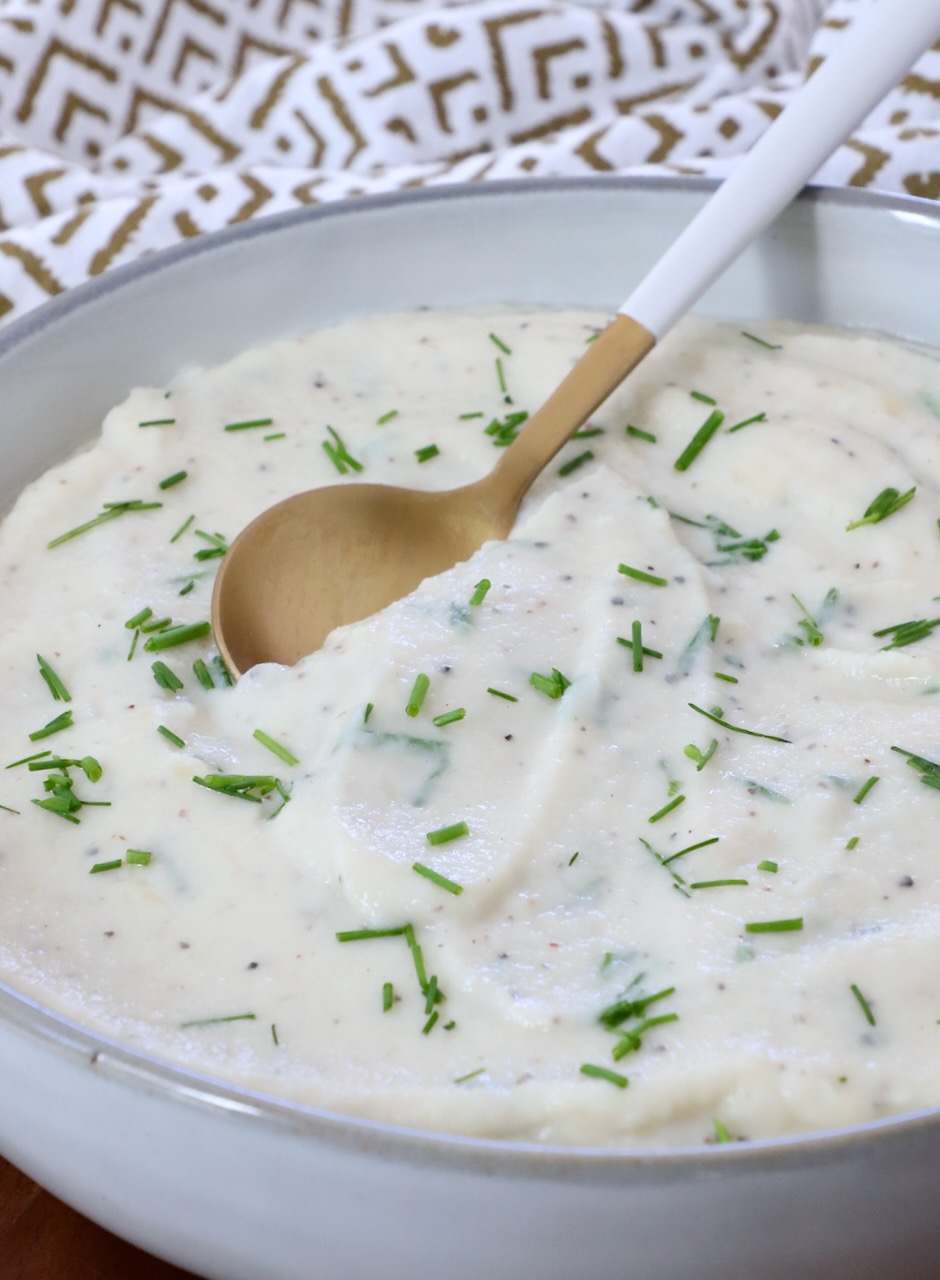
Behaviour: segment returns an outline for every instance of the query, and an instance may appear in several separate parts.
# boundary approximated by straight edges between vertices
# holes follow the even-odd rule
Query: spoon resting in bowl
[[[874,0],[831,55],[625,302],[615,320],[599,335],[485,478],[455,490],[427,492],[370,484],[335,485],[300,493],[265,511],[238,536],[223,560],[213,589],[212,622],[215,639],[227,668],[237,677],[263,661],[290,665],[320,647],[332,629],[370,615],[413,590],[424,579],[469,558],[484,542],[508,536],[523,496],[544,467],[712,283],[789,202],[819,166],[940,33],[938,0]]]

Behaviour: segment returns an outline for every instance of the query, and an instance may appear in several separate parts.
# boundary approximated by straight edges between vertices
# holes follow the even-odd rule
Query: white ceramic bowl
[[[940,1110],[803,1138],[650,1153],[557,1149],[413,1133],[278,1102],[163,1065],[87,1032],[0,986],[0,1151],[76,1208],[148,1250],[216,1280],[368,1280],[517,1278],[521,1280],[813,1280],[817,1277],[926,1280],[940,1273],[936,1171],[940,1166]],[[94,432],[107,409],[137,383],[159,384],[188,362],[217,362],[258,341],[377,310],[497,302],[614,307],[706,198],[710,187],[696,183],[603,180],[448,188],[290,214],[184,245],[76,290],[0,333],[0,511],[23,485]],[[800,199],[707,296],[702,311],[744,318],[772,316],[883,329],[940,346],[936,272],[940,257],[940,208],[926,202],[814,191]]]

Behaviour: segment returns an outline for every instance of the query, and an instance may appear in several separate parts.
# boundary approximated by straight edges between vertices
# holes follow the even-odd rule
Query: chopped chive
[[[67,728],[73,727],[73,713],[70,708],[48,723],[41,729],[29,734],[29,740],[34,742],[51,736]]]
[[[175,626],[163,631],[159,634],[153,635],[145,642],[144,647],[148,652],[160,651],[209,636],[211,625],[209,621],[199,623]]]
[[[252,735],[255,739],[289,766],[299,765],[299,760],[285,747],[277,742],[262,730],[256,729]]]
[[[486,1067],[481,1067],[454,1079],[453,1084],[462,1084],[486,1072]]]
[[[659,587],[664,587],[668,585],[668,580],[622,563],[618,565],[618,572],[638,581]]]
[[[160,734],[174,745],[180,748],[185,748],[185,741],[165,726],[159,725],[156,730]]]
[[[95,874],[110,871],[122,867],[122,859],[118,859],[95,863],[90,869],[89,874]]]
[[[728,428],[728,434],[733,433],[756,423],[762,423],[767,420],[765,412],[761,412],[739,422]]]
[[[858,844],[860,837],[854,836],[849,839],[844,848],[849,851],[853,850]]]
[[[367,724],[374,709],[374,704],[370,702],[366,705],[363,718],[363,723]]]
[[[426,674],[420,673],[416,678],[405,709],[408,716],[413,718],[418,716],[429,688],[430,680]]]
[[[799,931],[803,931],[803,917],[745,923],[745,932],[752,933],[767,933]]]
[[[695,434],[674,464],[674,469],[683,473],[688,469],[721,426],[724,421],[724,414],[718,410],[714,410]]]
[[[853,983],[850,987],[852,993],[858,1002],[869,1025],[874,1026],[877,1024],[869,1002],[862,993],[857,985]]]
[[[587,450],[568,461],[558,468],[558,476],[567,477],[588,462],[593,460],[595,456],[592,450]]]
[[[777,862],[769,859],[765,859],[757,864],[757,870],[773,873],[777,873],[779,869]]]
[[[152,617],[153,612],[150,607],[145,607],[132,617],[125,622],[124,627],[130,630],[141,627],[146,621]]]
[[[507,393],[507,386],[502,362],[501,358],[497,357],[495,363],[498,384],[500,392],[505,396]]]
[[[561,698],[571,683],[557,668],[553,668],[551,676],[545,676],[538,673],[531,673],[529,681],[530,685],[554,700]]]
[[[653,434],[645,430],[636,427],[628,423],[626,427],[626,434],[634,438],[641,439],[650,443],[657,443],[657,437]]]
[[[61,680],[50,665],[42,656],[37,654],[37,659],[42,677],[45,681],[51,693],[54,700],[60,700],[67,703],[71,701],[71,695]]]
[[[276,1024],[272,1023],[270,1028],[273,1042],[276,1047],[279,1047],[279,1041],[277,1032],[276,1028]]]
[[[268,434],[263,437],[263,442],[269,442],[279,440],[286,438],[286,432],[277,432]]]
[[[53,549],[74,538],[98,526],[130,512],[148,511],[162,507],[162,502],[146,503],[140,500],[128,500],[130,501],[103,503],[103,511],[93,518],[57,537],[47,543],[47,549]]]
[[[593,438],[605,433],[603,427],[592,427],[588,426],[572,433],[569,438],[571,440],[579,440]]]
[[[340,943],[402,936],[406,934],[407,926],[396,926],[387,928],[373,929],[368,928],[357,930],[337,932],[335,936]]]
[[[208,546],[195,552],[193,557],[198,561],[203,561],[224,556],[229,548],[226,538],[220,533],[210,533],[198,529],[194,531],[196,535],[208,544]]]
[[[477,583],[469,602],[470,606],[478,606],[482,603],[491,587],[491,583],[489,579],[484,578]]]
[[[633,660],[633,670],[635,673],[643,671],[643,655],[642,632],[641,624],[638,620],[634,620],[632,624],[631,635],[631,644]]]
[[[185,470],[181,470],[164,479],[160,482],[158,487],[162,490],[166,490],[175,486],[180,483],[188,477],[188,472]]]
[[[443,727],[461,720],[465,717],[466,713],[465,708],[458,708],[449,712],[443,713],[433,718],[432,723],[437,727]]]
[[[226,687],[232,687],[233,681],[231,676],[220,655],[215,655],[212,661],[216,671],[216,679],[219,684]]]
[[[436,975],[432,975],[429,980],[425,992],[425,1013],[430,1015],[439,998],[438,981]]]
[[[611,1054],[615,1061],[619,1061],[629,1053],[639,1050],[642,1046],[642,1036],[647,1032],[659,1026],[669,1024],[679,1020],[679,1014],[671,1013],[643,1020],[636,1026],[629,1028],[622,1028],[622,1037]]]
[[[690,883],[688,888],[696,890],[732,886],[748,886],[749,882],[745,879],[719,879],[715,880]]]
[[[721,680],[728,683],[736,684],[739,682],[738,678],[729,674],[720,672],[713,672],[714,678]]]
[[[472,420],[481,418],[485,416],[482,411],[476,411],[461,414],[458,416],[458,420]]]
[[[147,634],[165,630],[172,625],[172,617],[163,617],[165,618],[151,620],[137,629],[141,632]]]
[[[383,1012],[388,1012],[393,1008],[394,995],[393,983],[389,982],[385,982],[383,985],[382,1004]]]
[[[499,350],[508,355],[512,353],[510,348],[494,333],[490,332],[488,335],[489,339],[496,345]]]
[[[8,806],[0,804],[0,810],[10,813],[16,816],[20,816],[20,811],[14,809]]]
[[[415,454],[418,463],[423,463],[440,454],[440,450],[438,446],[433,444],[416,449]]]
[[[223,426],[223,430],[230,432],[260,428],[265,428],[273,425],[273,418],[264,418],[262,419],[247,420],[230,423]]]
[[[134,631],[127,657],[128,662],[132,661],[135,654],[139,639],[141,634],[139,629]]]
[[[440,845],[469,834],[468,824],[462,820],[427,833],[426,837],[430,845]]]
[[[699,626],[680,656],[678,667],[681,675],[688,675],[699,650],[707,643],[715,643],[721,619],[717,616],[709,614]]]
[[[191,514],[170,539],[171,544],[175,543],[187,530],[194,521],[196,516]]]
[[[854,803],[860,805],[872,789],[881,779],[877,776],[873,776],[866,781],[855,796]]]
[[[912,500],[916,492],[915,486],[902,495],[896,488],[888,487],[881,491],[869,505],[862,518],[849,523],[846,527],[846,531],[851,531],[859,527],[880,522],[900,510]]]
[[[192,1020],[180,1024],[181,1029],[237,1022],[240,1021],[256,1020],[256,1013],[244,1013],[240,1014],[211,1018]]]
[[[175,692],[183,688],[183,683],[176,674],[161,661],[152,663],[152,671],[156,682],[160,687],[169,691]]]
[[[430,1016],[422,1029],[422,1035],[428,1035],[439,1019],[439,1015],[437,1011],[434,1011]]]
[[[327,430],[333,439],[333,445],[328,441],[323,441],[322,446],[327,455],[341,474],[345,474],[348,468],[360,473],[363,469],[363,464],[353,457],[336,431],[328,425]]]
[[[747,339],[764,348],[770,350],[778,350],[782,349],[782,344],[774,344],[769,342],[750,332],[741,330],[741,335]]]
[[[9,769],[42,759],[51,755],[50,750],[46,750],[13,762],[4,768]]]
[[[714,406],[718,403],[714,398],[698,391],[694,390],[690,392],[691,398],[710,406]]]
[[[569,866],[573,865],[580,855],[580,851],[575,851],[569,860],[568,863]]]
[[[192,781],[196,784],[220,794],[260,804],[263,798],[278,789],[278,780],[270,775],[243,775],[209,774],[202,777],[193,777]]]
[[[188,595],[195,587],[195,579],[190,579],[188,583],[177,593],[181,597]]]
[[[628,1078],[605,1067],[589,1063],[585,1063],[580,1066],[580,1073],[589,1077],[607,1081],[622,1089],[627,1087],[629,1083]]]
[[[681,805],[686,799],[685,795],[680,794],[666,804],[665,806],[649,817],[648,821],[650,824],[657,822]]]
[[[511,702],[517,702],[519,701],[518,697],[491,687],[488,687],[486,691],[492,695]]]
[[[145,428],[170,425],[175,425],[177,419],[169,418],[159,419],[142,421],[138,423],[138,428]]]
[[[207,690],[213,689],[215,685],[211,674],[203,659],[199,658],[194,661],[193,666],[193,670],[200,685]]]
[[[822,642],[824,637],[816,621],[796,595],[791,593],[791,597],[797,605],[803,615],[798,624],[806,634],[806,643],[817,648]]]
[[[717,1118],[712,1119],[716,1142],[720,1144],[731,1143],[733,1140],[731,1133],[723,1122]],[[758,338],[754,341],[760,341]],[[763,343],[761,345],[770,345]]]
[[[663,653],[642,645],[642,653],[644,656],[651,657],[655,659],[663,659]],[[632,650],[633,648],[633,640],[618,636],[615,641],[621,645]]]
[[[128,849],[126,854],[125,861],[128,865],[135,865],[146,866],[150,865],[153,856],[150,851],[133,849]]]
[[[377,425],[384,425],[391,421],[398,416],[398,410],[394,409],[385,413],[377,419]]]
[[[940,623],[940,617],[932,620],[919,619],[891,626],[872,633],[874,637],[879,638],[888,635],[892,636],[890,642],[882,647],[882,651],[905,647],[929,636]]]
[[[776,742],[789,744],[791,740],[781,737],[761,733],[729,724],[723,717],[706,711],[694,704],[688,703],[689,707],[727,730]]]
[[[675,853],[661,859],[663,865],[667,865],[672,862],[684,856],[701,848],[709,846],[720,841],[720,837],[715,836],[701,841],[682,849]]]

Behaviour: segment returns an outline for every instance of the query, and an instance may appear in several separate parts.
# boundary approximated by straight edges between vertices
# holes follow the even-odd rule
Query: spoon
[[[336,485],[299,493],[265,511],[238,536],[222,562],[213,593],[212,620],[215,639],[227,667],[237,677],[262,661],[291,665],[320,646],[333,628],[366,617],[413,590],[424,579],[469,558],[485,541],[508,536],[523,496],[543,468],[706,289],[787,204],[833,150],[897,82],[921,52],[940,35],[939,0],[874,0],[839,45],[626,301],[618,314],[526,425],[490,474],[472,484],[439,493],[368,484]]]

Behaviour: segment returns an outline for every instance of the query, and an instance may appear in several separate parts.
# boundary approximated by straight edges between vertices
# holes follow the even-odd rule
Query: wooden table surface
[[[92,1223],[47,1193],[8,1163],[0,1159],[0,1276],[5,1280],[196,1280],[191,1274],[157,1260]]]

